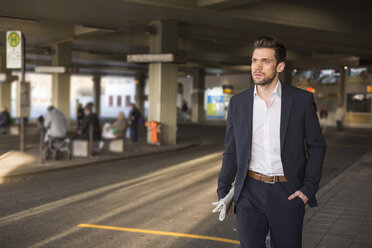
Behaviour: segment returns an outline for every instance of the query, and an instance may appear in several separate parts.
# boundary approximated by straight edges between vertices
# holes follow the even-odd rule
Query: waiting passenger
[[[65,115],[58,109],[51,105],[47,109],[47,113],[44,119],[44,125],[46,132],[45,138],[45,142],[48,142],[56,138],[58,138],[62,139],[66,138],[68,128],[67,123],[67,121]]]
[[[76,111],[77,125],[77,130],[80,130],[81,127],[83,122],[84,116],[84,109],[82,104],[81,103],[77,103]]]
[[[137,142],[138,140],[138,126],[140,125],[144,125],[144,120],[140,112],[134,103],[131,103],[131,111],[129,115],[130,131],[131,142]]]
[[[47,112],[48,111],[44,119],[41,115],[37,120],[37,122],[40,127],[44,127],[45,131],[46,131],[44,139],[46,145],[43,150],[41,155],[43,160],[47,159],[52,152],[53,158],[56,159],[57,151],[69,151],[70,140],[66,138],[68,129],[67,122],[65,115],[58,109],[51,105],[47,108]]]
[[[90,131],[90,127],[92,128],[93,140],[99,140],[101,139],[100,122],[97,114],[92,112],[93,105],[91,104],[87,104],[84,109],[84,117],[81,128],[79,131],[79,138],[84,139],[89,139]]]
[[[6,134],[9,127],[11,123],[11,120],[9,112],[8,113],[6,106],[5,108],[4,106],[0,108],[0,124],[1,132],[2,134]]]
[[[182,119],[185,120],[189,120],[189,108],[187,102],[184,100],[183,99],[182,110],[181,108],[182,112]]]
[[[338,133],[339,132],[343,131],[343,120],[345,115],[345,111],[342,104],[340,103],[339,103],[337,108],[335,112],[335,117],[337,129]]]
[[[127,128],[127,122],[125,118],[125,116],[123,112],[119,112],[117,118],[117,119],[113,124],[107,123],[104,124],[102,133],[102,137],[108,139],[118,138],[125,137],[126,132]]]

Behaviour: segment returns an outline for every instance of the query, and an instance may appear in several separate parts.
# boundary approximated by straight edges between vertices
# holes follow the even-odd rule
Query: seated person
[[[104,127],[103,125],[102,137],[108,139],[118,138],[125,137],[127,126],[127,122],[125,118],[125,116],[123,112],[119,112],[117,118],[117,119],[113,124],[105,123]]]
[[[2,134],[6,134],[9,126],[10,126],[11,122],[11,120],[9,112],[8,113],[6,106],[5,108],[4,106],[0,108],[0,124],[1,132]]]
[[[58,109],[51,105],[47,109],[47,113],[44,119],[42,116],[38,118],[37,122],[40,127],[43,126],[46,132],[45,134],[44,141],[47,145],[45,147],[42,152],[42,160],[46,160],[50,152],[54,151],[53,155],[55,159],[56,151],[58,150],[63,151],[61,150],[68,151],[69,149],[69,141],[70,140],[66,139],[68,127],[66,118],[64,114]]]
[[[67,134],[68,127],[67,125],[67,121],[65,115],[58,109],[51,105],[47,109],[48,111],[44,119],[44,127],[46,131],[46,133],[44,141],[47,142],[57,138],[60,139],[65,139]]]

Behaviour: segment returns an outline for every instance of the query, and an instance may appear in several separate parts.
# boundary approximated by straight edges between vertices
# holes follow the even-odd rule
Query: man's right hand
[[[228,215],[232,213],[234,208],[234,203],[233,200],[229,207],[226,214]]]

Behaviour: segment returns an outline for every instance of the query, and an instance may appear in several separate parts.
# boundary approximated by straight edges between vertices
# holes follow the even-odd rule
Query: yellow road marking
[[[240,244],[240,242],[236,240],[214,237],[198,235],[181,233],[171,232],[158,231],[154,230],[139,229],[133,228],[117,227],[100,225],[84,224],[79,224],[78,227],[85,227],[90,228],[103,229],[121,231],[129,232],[142,233],[153,234],[169,236],[182,237],[197,239],[211,240],[221,242],[236,244]]]

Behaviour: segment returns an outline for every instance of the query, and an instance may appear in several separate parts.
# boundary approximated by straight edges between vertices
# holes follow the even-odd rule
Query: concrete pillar
[[[162,125],[160,140],[160,144],[176,144],[177,126],[177,109],[176,105],[177,97],[177,65],[172,63],[150,63],[149,68],[149,110],[148,119],[151,121],[159,121]],[[173,21],[167,21],[165,22],[155,22],[151,24],[155,29],[155,34],[150,35],[150,53],[177,53],[178,27],[178,23]]]
[[[279,74],[279,78],[281,82],[286,84],[287,85],[292,85],[292,76],[293,66],[291,61],[286,61],[285,63],[285,67],[284,71]]]
[[[139,110],[142,113],[140,114],[144,114],[144,110],[145,92],[145,82],[146,78],[145,74],[136,74],[135,77],[136,88],[135,99],[136,105]]]
[[[204,100],[205,80],[205,73],[203,69],[199,69],[193,73],[193,79],[192,100],[192,110],[191,121],[197,123],[203,121],[205,116],[204,109]]]
[[[57,108],[61,110],[65,114],[67,121],[69,127],[70,125],[70,74],[66,73],[54,73],[52,76],[52,104]],[[52,45],[53,54],[52,57],[52,66],[65,66],[67,67],[71,65],[71,50],[70,43],[63,43],[61,44]]]
[[[338,95],[338,103],[341,103],[346,111],[345,97],[345,93],[346,77],[346,70],[344,68],[340,68],[340,83]]]
[[[150,53],[154,54],[161,53],[176,53],[178,48],[177,39],[178,41],[178,23],[174,21],[156,21],[151,24],[155,29],[155,33],[150,36]]]
[[[101,96],[101,76],[97,75],[96,74],[93,78],[94,87],[93,88],[94,107],[95,112],[99,117],[101,113],[101,100],[100,102]]]
[[[161,144],[176,144],[177,120],[177,110],[176,106],[177,94],[177,65],[169,63],[151,63],[149,67],[149,78],[150,76],[149,85],[149,109],[148,120],[153,121],[159,121],[162,125],[160,139]]]
[[[11,113],[11,81],[7,81],[0,83],[0,106],[3,106],[7,108],[9,113]],[[5,74],[9,77],[10,75],[10,71],[6,69],[6,54],[5,49],[1,49],[0,52],[0,73],[4,73]]]

